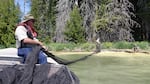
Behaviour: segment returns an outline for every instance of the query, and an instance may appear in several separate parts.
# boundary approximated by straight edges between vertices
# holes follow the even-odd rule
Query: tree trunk
[[[71,4],[72,0],[71,1],[69,0],[59,0],[57,6],[57,12],[58,12],[56,16],[57,17],[56,20],[56,25],[55,38],[54,36],[55,42],[65,42],[64,37],[65,39],[64,35],[64,31],[67,20],[70,18],[70,13],[72,9],[72,2]]]
[[[94,29],[93,31],[94,28],[92,28],[91,24],[94,19],[95,15],[95,10],[96,6],[95,8],[96,1],[94,0],[81,0],[80,3],[79,7],[80,7],[81,14],[83,18],[83,25],[86,31],[85,30],[86,36],[86,40],[89,42],[91,42],[93,38],[93,33]]]

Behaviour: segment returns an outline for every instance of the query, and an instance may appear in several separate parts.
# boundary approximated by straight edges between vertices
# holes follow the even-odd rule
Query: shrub
[[[79,48],[80,46],[82,50],[89,51],[93,51],[91,50],[95,49],[95,44],[93,43],[83,43],[85,44],[80,44]]]
[[[134,45],[132,45],[132,42],[121,41],[119,42],[114,43],[114,47],[117,49],[129,49],[133,48]]]
[[[108,49],[113,48],[113,43],[111,42],[106,42],[102,43],[102,48],[106,49],[110,48]]]
[[[141,49],[149,49],[149,43],[145,41],[141,41],[143,42],[135,42],[136,45]]]

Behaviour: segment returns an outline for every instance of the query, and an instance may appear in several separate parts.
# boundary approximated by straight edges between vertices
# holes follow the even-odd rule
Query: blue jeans
[[[30,51],[31,53],[32,49],[33,48],[18,48],[18,56],[23,57],[23,64],[25,62],[26,58]],[[38,64],[46,64],[47,63],[47,59],[46,54],[42,51],[40,51],[38,58]]]

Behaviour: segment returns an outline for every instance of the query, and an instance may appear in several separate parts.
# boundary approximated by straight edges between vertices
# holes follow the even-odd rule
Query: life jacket
[[[22,23],[17,26],[24,26],[27,30],[27,34],[28,38],[33,39],[35,39],[37,36],[37,32],[32,28],[26,24],[24,23]],[[36,46],[36,44],[34,44],[24,43],[22,39],[21,43],[21,47],[19,48],[28,48]]]

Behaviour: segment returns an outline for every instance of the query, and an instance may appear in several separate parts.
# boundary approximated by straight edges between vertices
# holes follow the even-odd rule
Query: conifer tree
[[[70,14],[70,19],[67,21],[65,34],[66,38],[67,41],[76,43],[80,43],[85,42],[85,31],[82,25],[82,19],[78,9],[77,6],[74,6],[74,7],[71,13]]]
[[[13,0],[1,0],[0,7],[0,45],[3,45],[5,47],[9,47],[10,45],[15,43],[14,35],[14,31],[19,17],[19,11],[18,7],[16,7]]]
[[[35,25],[40,35],[39,35],[40,37],[39,38],[44,41],[48,41],[47,42],[51,41],[53,36],[54,36],[55,24],[55,17],[56,19],[55,12],[56,8],[55,8],[57,0],[31,0],[32,3],[31,8],[31,12],[36,19],[36,21]]]
[[[135,17],[135,14],[133,13],[134,9],[134,7],[132,3],[127,0],[109,0],[106,2],[102,2],[104,3],[100,4],[100,9],[97,9],[97,13],[96,20],[94,22],[95,27],[98,33],[97,33],[99,36],[101,41],[134,41],[134,39],[131,33],[132,31],[132,29],[131,28],[135,26],[139,26],[139,25],[135,20],[134,22],[133,17]],[[106,0],[102,0],[104,1]]]

